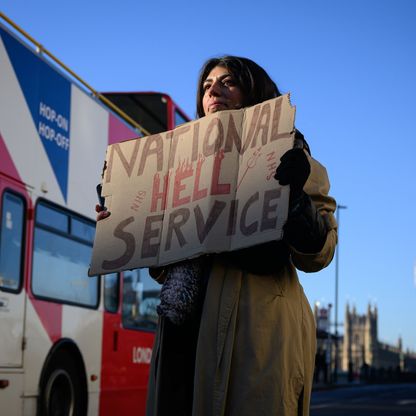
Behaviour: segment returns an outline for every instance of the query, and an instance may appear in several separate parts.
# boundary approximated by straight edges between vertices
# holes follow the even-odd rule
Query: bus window
[[[146,269],[129,271],[124,272],[123,287],[122,316],[123,326],[132,329],[146,329],[155,330],[158,319],[156,308],[159,303],[159,299],[160,285],[155,282],[148,274]]]
[[[178,110],[175,110],[174,115],[174,119],[175,127],[185,123],[188,122],[188,118],[187,120]]]
[[[89,222],[76,219],[77,218],[72,218],[71,221],[71,233],[72,235],[80,238],[89,242],[93,243],[95,234],[95,229]]]
[[[24,201],[21,197],[6,191],[3,195],[2,207],[0,243],[0,286],[2,290],[9,291],[19,291],[22,279],[22,262],[24,234],[24,220],[25,206]]]
[[[119,273],[112,273],[103,276],[104,284],[104,307],[107,312],[111,312],[113,313],[117,312],[119,303]]]
[[[98,277],[89,278],[87,274],[92,252],[92,241],[90,237],[94,232],[95,226],[93,221],[84,220],[71,213],[43,202],[39,202],[36,211],[32,279],[32,290],[35,295],[43,298],[52,299],[65,303],[76,304],[89,307],[98,307]],[[86,231],[80,232],[78,222],[82,223],[82,228],[90,228]],[[71,228],[76,232],[70,232]]]
[[[159,133],[168,130],[168,120],[167,101],[163,94],[157,93],[103,93],[103,95],[121,109],[134,120],[143,126],[148,131],[152,134]]]
[[[36,215],[36,220],[39,225],[41,224],[46,226],[51,227],[62,232],[67,233],[69,229],[69,217],[62,212],[47,206],[43,205],[38,205]]]

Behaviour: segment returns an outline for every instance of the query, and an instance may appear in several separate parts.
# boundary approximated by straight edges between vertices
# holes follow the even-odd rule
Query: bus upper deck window
[[[174,115],[175,123],[175,127],[185,123],[189,121],[177,110],[176,109]]]

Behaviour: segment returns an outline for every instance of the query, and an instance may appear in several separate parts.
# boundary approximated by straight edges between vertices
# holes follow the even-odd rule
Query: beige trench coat
[[[329,230],[325,244],[321,252],[312,254],[301,253],[290,247],[291,260],[274,275],[258,275],[250,274],[223,262],[220,255],[214,261],[208,284],[201,321],[196,358],[193,411],[193,416],[289,416],[308,415],[314,368],[316,344],[316,329],[312,312],[298,279],[296,268],[306,272],[315,272],[327,266],[333,257],[337,239],[335,219],[333,215],[336,205],[334,200],[328,196],[329,184],[325,168],[311,158],[311,172],[304,189],[326,220]],[[156,397],[150,393],[148,406],[154,408]],[[152,380],[148,388],[153,392],[157,391]]]

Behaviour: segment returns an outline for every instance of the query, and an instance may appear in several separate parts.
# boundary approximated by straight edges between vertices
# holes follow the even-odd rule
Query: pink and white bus
[[[96,202],[95,186],[99,183],[107,144],[142,135],[133,119],[146,126],[146,133],[171,129],[189,119],[166,94],[154,93],[109,93],[104,95],[112,102],[125,109],[129,123],[103,103],[101,96],[90,90],[62,66],[57,65],[46,50],[32,47],[37,44],[18,32],[15,25],[2,15],[4,22],[0,24],[0,414],[5,416],[24,415],[144,415],[147,380],[157,317],[156,312],[159,288],[150,278],[146,270],[138,270],[92,278],[87,277],[95,229],[93,208]]]

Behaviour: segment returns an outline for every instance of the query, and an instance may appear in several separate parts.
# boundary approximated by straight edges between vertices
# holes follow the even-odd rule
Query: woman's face
[[[211,114],[219,111],[237,109],[242,107],[243,101],[243,94],[234,77],[230,71],[227,68],[216,66],[211,71],[203,83],[203,89],[204,93],[202,102],[205,115]]]

